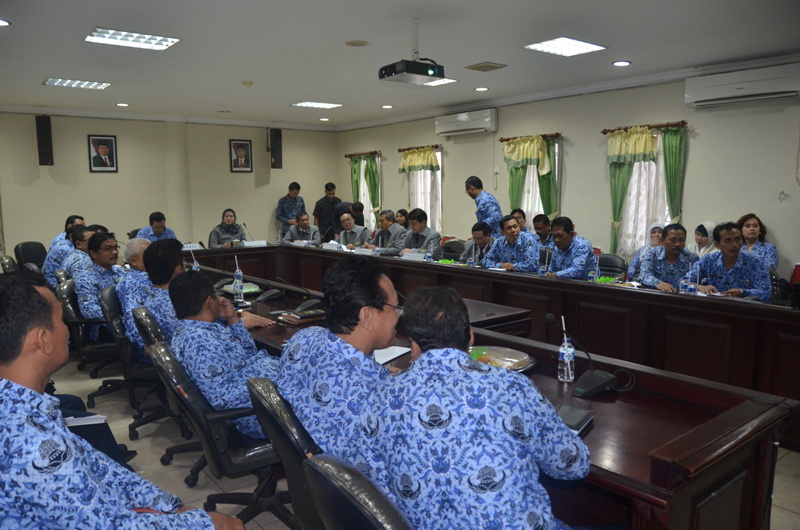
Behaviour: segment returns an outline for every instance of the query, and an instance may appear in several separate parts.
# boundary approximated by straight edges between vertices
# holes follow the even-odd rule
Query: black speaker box
[[[282,169],[282,130],[271,128],[269,131],[269,141],[271,161],[271,168]]]
[[[54,165],[51,123],[50,116],[35,116],[39,165],[42,166],[50,166]]]

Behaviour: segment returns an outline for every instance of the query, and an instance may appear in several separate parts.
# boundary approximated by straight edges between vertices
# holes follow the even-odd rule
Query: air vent
[[[483,72],[488,72],[504,68],[508,65],[486,61],[468,66],[464,67],[467,69]]]

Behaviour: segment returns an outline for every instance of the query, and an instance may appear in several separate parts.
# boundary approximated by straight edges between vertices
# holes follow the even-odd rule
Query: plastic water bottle
[[[380,256],[380,247],[376,246],[373,251],[373,256],[378,257]]]
[[[541,276],[545,276],[547,272],[547,266],[544,264],[540,264],[538,271],[538,275]]]
[[[430,247],[427,247],[425,253],[425,261],[429,263],[433,262],[432,261],[432,253]]]
[[[559,349],[558,376],[558,380],[562,382],[572,382],[574,379],[574,348],[571,343],[571,339],[565,337]]]
[[[200,266],[197,260],[195,259],[193,262],[192,266],[192,270],[194,271],[198,271],[200,270]]]
[[[688,292],[688,285],[690,282],[688,276],[684,276],[680,281],[679,286],[679,293],[682,294],[687,294]]]
[[[591,283],[596,283],[596,271],[594,270],[590,270],[588,274],[588,282]]]
[[[234,273],[234,281],[233,285],[234,297],[234,302],[244,302],[243,285],[243,274],[240,268],[237,267]]]
[[[469,256],[466,264],[468,268],[472,268],[476,265],[474,265],[474,261],[472,256]]]

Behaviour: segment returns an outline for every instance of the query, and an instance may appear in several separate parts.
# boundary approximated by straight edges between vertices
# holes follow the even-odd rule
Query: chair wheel
[[[139,439],[139,435],[137,431],[134,429],[130,429],[129,432],[129,439],[133,441]]]
[[[97,369],[93,369],[90,373],[90,378],[97,379],[99,376],[99,372]]]
[[[132,417],[134,420],[138,420],[142,418],[144,414],[143,413],[142,411],[136,411],[132,416]]]
[[[192,438],[193,436],[193,432],[189,430],[184,430],[186,431],[182,432],[182,437],[187,440]]]
[[[88,399],[87,397],[87,408],[94,408],[95,406],[95,401],[93,398],[89,397]]]
[[[210,512],[216,511],[216,503],[210,502],[206,502],[203,506],[205,511]]]
[[[191,475],[188,475],[184,480],[185,484],[189,487],[193,487],[196,486],[199,477]],[[214,512],[214,509],[210,510]],[[213,505],[215,509],[215,507],[217,506]]]
[[[81,371],[85,370],[86,366],[86,364],[82,362],[78,364],[77,369],[77,370]]]
[[[169,453],[165,453],[160,459],[161,464],[165,466],[169,465],[173,459],[173,458]]]
[[[141,404],[142,403],[137,400],[133,400],[129,402],[131,408],[134,409],[138,409]]]

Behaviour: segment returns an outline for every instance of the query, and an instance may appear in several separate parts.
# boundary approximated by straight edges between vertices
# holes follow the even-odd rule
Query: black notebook
[[[595,414],[593,411],[579,408],[564,404],[560,404],[556,409],[556,411],[564,423],[572,430],[580,433],[591,423]]]

